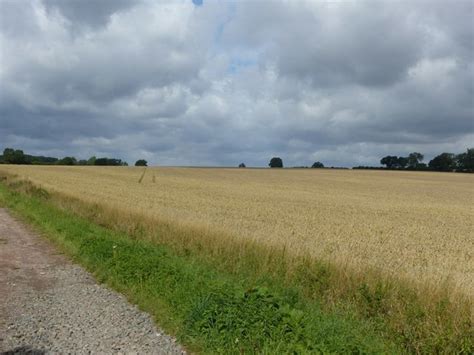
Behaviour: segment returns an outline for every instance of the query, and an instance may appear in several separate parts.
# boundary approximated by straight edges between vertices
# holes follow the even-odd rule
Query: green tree
[[[95,165],[96,159],[98,159],[94,156],[90,157],[87,161],[87,165]]]
[[[108,158],[98,158],[94,161],[94,165],[103,166],[109,165],[108,164]]]
[[[270,160],[269,165],[272,168],[283,168],[283,162],[281,158],[279,157],[274,157]]]
[[[474,172],[474,148],[470,148],[464,153],[462,153],[457,156],[458,169],[461,171],[470,172]]]
[[[390,169],[396,168],[398,165],[398,157],[396,156],[385,156],[380,160],[381,165],[386,165],[387,168]]]
[[[103,166],[123,166],[125,162],[121,162],[123,161],[120,159],[113,158],[109,158],[103,157],[105,158],[97,158],[94,163],[94,165]]]
[[[61,159],[56,163],[59,165],[76,165],[77,162],[76,158],[67,156]]]
[[[324,168],[324,164],[318,161],[318,162],[313,163],[312,168]]]
[[[5,148],[3,154],[3,159],[6,164],[26,164],[27,162],[24,152],[21,150],[15,150],[11,148]]]
[[[408,157],[408,167],[413,169],[417,167],[420,163],[421,164],[424,158],[423,154],[416,152],[412,152],[414,153],[410,153]]]
[[[13,159],[14,153],[14,149],[10,148],[5,148],[3,152],[3,159],[5,163],[10,164]]]
[[[452,171],[457,168],[455,167],[457,166],[456,161],[456,157],[454,154],[450,153],[443,153],[433,158],[428,164],[431,169],[438,171]]]
[[[135,162],[135,166],[147,166],[147,161],[143,159],[140,159]]]
[[[240,163],[238,167],[241,168],[246,168],[246,165],[244,163]]]
[[[406,167],[408,163],[408,158],[406,157],[398,157],[396,165],[397,168],[401,168],[402,169],[406,168]]]

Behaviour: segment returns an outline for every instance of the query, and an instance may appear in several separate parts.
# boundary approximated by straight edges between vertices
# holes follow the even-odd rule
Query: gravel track
[[[129,303],[123,296],[95,282],[91,275],[79,266],[74,265],[56,251],[48,241],[29,230],[9,215],[6,210],[0,208],[0,353],[5,354],[91,353],[184,354],[184,350],[176,343],[174,338],[164,334],[160,329],[156,328],[150,316]]]

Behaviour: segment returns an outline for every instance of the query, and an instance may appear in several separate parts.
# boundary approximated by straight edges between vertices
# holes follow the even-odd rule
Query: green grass
[[[58,208],[48,202],[48,194],[40,190],[33,191],[35,196],[30,196],[8,189],[0,183],[0,203],[34,226],[56,244],[60,249],[95,275],[98,280],[123,293],[133,302],[153,315],[160,325],[173,334],[190,350],[205,353],[397,353],[402,352],[392,341],[383,336],[376,323],[341,310],[326,311],[315,301],[310,303],[297,288],[287,288],[265,282],[266,286],[256,284],[254,280],[220,271],[192,255],[179,255],[166,246],[131,238],[127,235],[101,227]]]

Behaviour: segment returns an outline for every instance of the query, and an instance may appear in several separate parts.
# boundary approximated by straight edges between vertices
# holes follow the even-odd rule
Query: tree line
[[[6,148],[0,156],[0,163],[7,164],[23,164],[46,165],[66,165],[71,166],[75,165],[86,166],[128,166],[128,163],[120,159],[104,157],[98,158],[93,156],[86,160],[82,159],[78,160],[72,156],[68,156],[61,158],[42,156],[37,156],[25,154],[23,150],[10,148]],[[147,166],[146,160],[140,159],[134,164],[137,166]]]
[[[379,169],[402,170],[467,172],[474,173],[474,148],[469,148],[463,153],[458,154],[448,153],[442,153],[436,156],[431,160],[427,164],[423,162],[425,156],[418,152],[411,153],[407,156],[403,156],[387,155],[380,160],[380,164],[386,167],[357,166],[352,169]],[[80,165],[85,166],[89,165],[102,166],[128,166],[127,162],[120,159],[103,157],[97,158],[93,156],[86,160],[82,159],[78,160],[70,155],[60,159],[53,157],[29,155],[18,149],[6,148],[0,156],[0,163],[7,164],[25,164],[48,165]],[[279,157],[272,157],[268,165],[272,168],[283,168],[283,160]],[[135,162],[135,166],[147,166],[147,160],[140,159]],[[311,166],[311,168],[325,168],[324,164],[318,161]],[[238,168],[246,168],[245,164],[241,163]]]
[[[410,153],[407,157],[402,156],[388,155],[384,157],[380,160],[380,164],[386,167],[372,167],[362,166],[354,167],[354,169],[379,169],[402,170],[429,171],[462,172],[474,173],[474,148],[468,148],[465,153],[456,154],[444,152],[436,156],[432,159],[427,164],[423,162],[424,158],[423,154],[416,152]]]
[[[466,152],[458,154],[448,153],[442,153],[436,156],[431,160],[427,164],[423,162],[424,159],[424,155],[418,152],[411,153],[407,156],[401,156],[389,155],[384,157],[380,160],[380,164],[386,167],[358,166],[352,169],[379,169],[402,170],[429,171],[463,172],[474,173],[474,148],[468,148]],[[272,168],[283,168],[283,160],[279,157],[272,157],[268,165]],[[324,164],[318,161],[311,166],[311,168],[325,168]],[[240,168],[245,167],[244,162],[239,165]],[[307,166],[301,166],[300,168],[307,168]]]

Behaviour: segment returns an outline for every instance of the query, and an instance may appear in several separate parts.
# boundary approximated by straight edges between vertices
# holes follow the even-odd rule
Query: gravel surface
[[[30,231],[10,216],[5,209],[0,209],[0,353],[14,354],[25,353],[34,354],[57,353],[95,353],[184,354],[184,350],[178,345],[172,337],[166,335],[154,325],[150,316],[128,303],[125,297],[100,285],[81,267],[71,264],[65,257],[61,255],[43,238]]]

